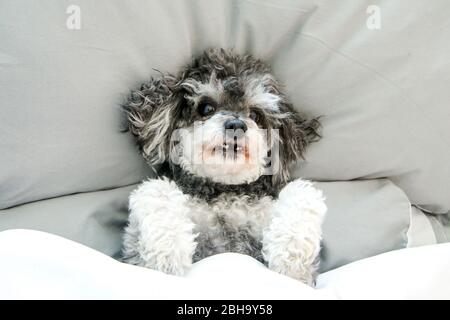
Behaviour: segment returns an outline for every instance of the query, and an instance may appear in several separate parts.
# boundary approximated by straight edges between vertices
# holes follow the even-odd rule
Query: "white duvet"
[[[7,299],[337,299],[385,299],[450,299],[450,243],[399,250],[355,262],[323,274],[319,276],[316,290],[297,281],[270,271],[257,261],[247,256],[232,253],[216,255],[195,264],[185,277],[175,277],[151,270],[124,264],[85,246],[57,236],[42,232],[26,230],[8,230],[0,233],[0,299]]]

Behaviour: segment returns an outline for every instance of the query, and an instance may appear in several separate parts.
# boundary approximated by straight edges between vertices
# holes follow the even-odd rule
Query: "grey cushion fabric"
[[[324,140],[310,149],[306,162],[299,166],[298,175],[324,180],[366,179],[388,177],[405,191],[413,203],[436,213],[443,213],[450,210],[450,112],[449,104],[450,100],[450,60],[448,54],[450,50],[448,19],[447,13],[450,9],[450,2],[443,0],[425,2],[420,0],[408,1],[316,1],[318,7],[298,33],[298,37],[289,46],[275,63],[275,68],[287,84],[291,97],[310,112],[324,114]],[[381,30],[366,29],[366,9],[369,4],[379,5],[381,12]]]
[[[403,248],[407,246],[407,233],[410,221],[411,205],[404,192],[388,180],[384,179],[346,182],[324,182],[316,184],[318,188],[322,189],[326,197],[326,202],[329,209],[323,227],[324,238],[321,254],[321,270],[326,271],[357,260],[392,250]]]
[[[323,229],[324,234],[321,264],[321,270],[326,271],[359,259],[372,256],[382,252],[406,247],[406,233],[409,223],[410,207],[408,199],[402,191],[387,180],[372,180],[368,181],[318,183],[317,187],[321,188],[324,192],[329,210]],[[0,231],[18,228],[25,228],[49,232],[81,243],[114,257],[119,257],[123,229],[127,219],[127,196],[136,185],[116,189],[72,195],[31,203],[0,211]]]
[[[101,191],[83,193],[39,201],[0,211],[0,231],[11,229],[29,229],[47,232],[68,238],[100,251],[116,258],[121,248],[123,228],[127,220],[128,212],[128,195],[137,185],[130,186]]]
[[[407,232],[408,242],[408,247],[414,247],[433,244],[438,244],[436,233],[429,219],[428,215],[423,212],[416,207],[412,206],[411,215],[410,227]]]
[[[427,217],[433,229],[436,239],[436,243],[441,243],[450,242],[450,217],[448,216],[444,217],[443,215],[427,215]]]

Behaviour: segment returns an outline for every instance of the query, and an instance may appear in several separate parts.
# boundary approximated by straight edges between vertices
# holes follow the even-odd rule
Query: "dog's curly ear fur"
[[[160,164],[167,160],[169,152],[169,146],[170,136],[173,129],[173,125],[179,111],[179,106],[182,101],[177,77],[167,74],[163,74],[158,78],[151,78],[149,82],[142,84],[140,90],[132,91],[126,103],[122,106],[126,116],[127,127],[137,139],[138,147],[149,164]]]
[[[305,150],[309,143],[317,141],[321,138],[319,131],[321,125],[319,121],[320,117],[309,119],[304,118],[294,110],[293,106],[288,102],[282,102],[281,107],[288,116],[281,119],[280,120],[281,125],[279,131],[279,137],[281,141],[279,150],[281,158],[281,167],[280,178],[286,182],[289,178],[289,165],[295,161],[303,158]]]

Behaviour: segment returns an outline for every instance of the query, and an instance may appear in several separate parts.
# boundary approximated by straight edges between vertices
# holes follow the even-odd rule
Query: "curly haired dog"
[[[307,145],[318,137],[318,119],[308,120],[299,115],[282,92],[282,88],[265,63],[248,55],[239,55],[230,50],[209,49],[195,59],[177,75],[164,74],[143,84],[140,90],[134,91],[124,106],[128,128],[136,138],[140,150],[150,166],[159,165],[158,178],[145,181],[131,195],[129,201],[129,223],[125,230],[123,256],[125,262],[158,270],[171,274],[182,275],[192,263],[214,254],[226,252],[235,252],[249,255],[266,264],[270,269],[313,285],[317,268],[321,237],[321,226],[326,210],[322,193],[313,187],[311,182],[299,179],[290,182],[288,166],[301,157]]]

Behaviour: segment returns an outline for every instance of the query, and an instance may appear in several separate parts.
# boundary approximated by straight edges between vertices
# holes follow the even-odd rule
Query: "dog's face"
[[[177,138],[178,162],[184,170],[199,176],[207,177],[216,182],[227,184],[239,184],[256,180],[268,170],[271,160],[267,152],[272,149],[270,141],[266,131],[270,113],[277,112],[280,96],[264,86],[273,80],[267,75],[231,76],[223,78],[218,77],[217,73],[214,69],[211,73],[207,73],[204,79],[190,79],[181,83],[185,90],[183,97],[185,99],[180,118],[176,123],[175,127],[181,129]]]
[[[296,113],[282,92],[279,84],[271,74],[267,65],[251,56],[242,56],[220,49],[213,49],[205,52],[184,69],[178,76],[163,75],[158,79],[153,79],[139,90],[134,92],[125,106],[129,127],[138,140],[138,144],[149,163],[154,164],[168,161],[179,165],[183,170],[197,176],[209,178],[213,181],[225,184],[238,184],[254,182],[263,174],[272,174],[275,181],[285,181],[288,177],[287,167],[289,163],[301,157],[308,142],[317,137],[318,123],[316,119],[308,121]]]

